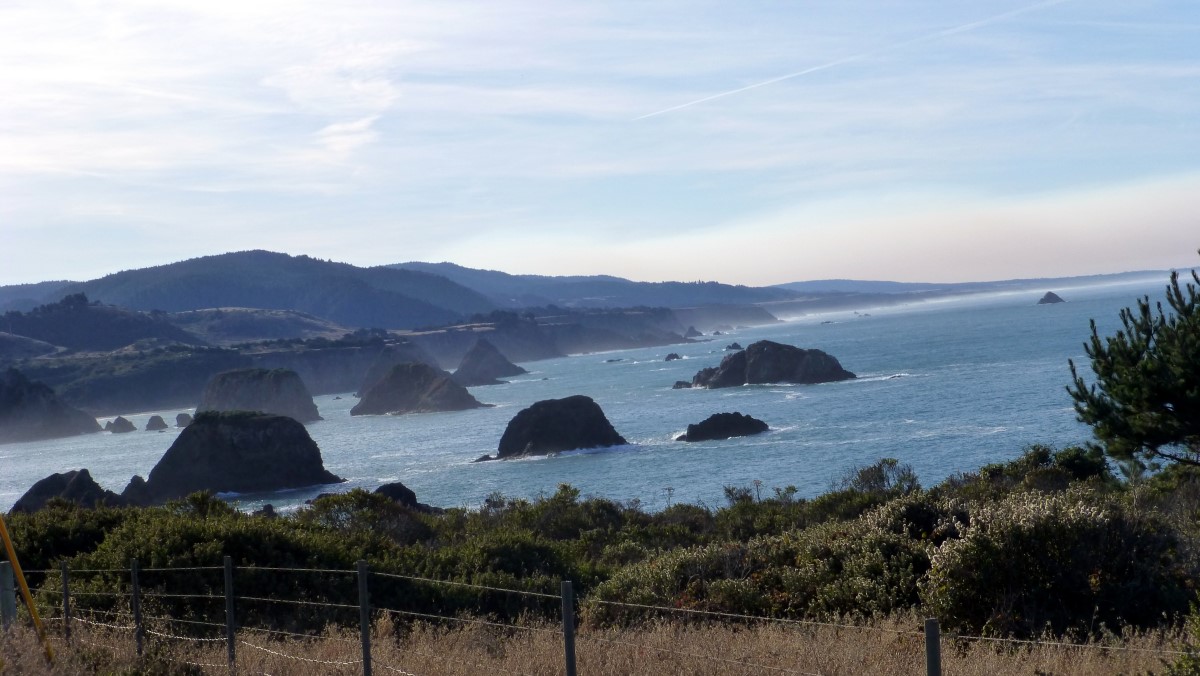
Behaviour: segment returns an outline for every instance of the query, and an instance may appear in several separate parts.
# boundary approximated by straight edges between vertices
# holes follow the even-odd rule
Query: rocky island
[[[538,401],[518,413],[508,424],[499,442],[496,456],[485,456],[479,460],[502,459],[534,455],[544,455],[570,450],[621,445],[628,443],[612,426],[597,403],[589,397],[582,395],[576,395],[564,398]]]
[[[288,369],[269,369],[251,368],[223,372],[214,376],[205,389],[196,411],[257,411],[290,417],[302,422],[313,422],[321,419],[312,397],[297,373]]]
[[[748,436],[768,431],[769,427],[765,422],[739,412],[731,413],[717,413],[696,424],[689,424],[685,433],[676,438],[676,441],[692,442],[729,439],[733,437]]]
[[[486,406],[471,395],[465,387],[454,381],[448,373],[423,363],[396,364],[383,378],[364,393],[360,402],[351,409],[350,415],[376,415],[466,410]]]
[[[856,378],[855,374],[842,368],[837,359],[821,350],[798,348],[794,346],[763,340],[751,344],[744,349],[726,356],[717,367],[704,368],[694,376],[690,386],[711,389],[752,384],[784,383],[811,384],[839,381]]]
[[[453,375],[454,380],[465,387],[475,386],[501,384],[500,378],[526,374],[527,370],[511,362],[494,346],[484,338],[479,338],[463,358],[458,368]]]

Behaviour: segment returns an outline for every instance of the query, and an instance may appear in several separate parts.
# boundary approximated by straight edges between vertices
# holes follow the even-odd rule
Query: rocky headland
[[[4,443],[56,438],[98,432],[102,429],[94,417],[63,402],[50,387],[40,382],[32,381],[16,369],[10,368],[0,374],[0,443]]]
[[[750,384],[785,383],[810,384],[839,381],[856,378],[855,374],[844,369],[836,358],[820,350],[798,348],[794,346],[763,340],[751,344],[744,349],[726,356],[717,367],[709,367],[702,370],[693,377],[692,386],[712,389]]]
[[[286,369],[262,369],[254,368],[223,372],[213,377],[204,390],[197,411],[257,411],[290,417],[302,422],[321,420],[312,396],[297,373]]]

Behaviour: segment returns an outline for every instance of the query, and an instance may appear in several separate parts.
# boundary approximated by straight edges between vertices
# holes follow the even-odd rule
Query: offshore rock
[[[612,426],[597,403],[588,396],[575,395],[566,398],[539,401],[518,413],[509,423],[500,440],[496,457],[500,459],[532,455],[541,455],[570,450],[623,445],[628,443]]]
[[[703,334],[697,330],[694,326],[689,326],[685,332],[684,337],[689,339],[703,336]]]
[[[136,476],[122,495],[128,500],[140,504],[158,504],[199,491],[224,492],[254,492],[288,489],[343,481],[324,468],[319,449],[302,424],[291,417],[248,411],[224,412],[209,411],[197,414],[193,423],[183,430],[143,482]]]
[[[80,410],[68,405],[58,398],[54,391],[43,383],[30,380],[18,370],[12,368],[0,373],[0,443],[16,442],[56,438],[97,432],[101,429],[95,418]]]
[[[666,355],[665,361],[670,361],[679,360],[683,358],[677,353],[672,352]]]
[[[466,387],[499,384],[503,382],[500,378],[526,374],[527,370],[512,363],[495,347],[485,339],[479,338],[474,345],[464,356],[458,368],[453,375],[455,381]]]
[[[767,431],[769,427],[765,422],[737,412],[731,413],[717,413],[697,424],[689,424],[686,433],[676,438],[676,441],[694,442],[712,440],[720,440],[735,437],[754,435]]]
[[[465,410],[487,406],[478,401],[461,385],[456,382],[445,372],[423,363],[405,363],[395,365],[385,377],[364,393],[360,402],[351,409],[350,415],[372,415]]]
[[[839,381],[856,378],[855,374],[843,369],[837,359],[821,350],[800,348],[765,340],[753,343],[745,349],[726,356],[718,366],[703,369],[694,376],[692,386],[712,389],[750,384],[785,383],[810,384]]]
[[[106,423],[104,427],[104,431],[108,431],[114,434],[126,433],[136,431],[136,426],[130,421],[122,416],[118,417]]]
[[[168,426],[164,419],[159,415],[153,415],[148,421],[146,425],[146,431],[160,431],[168,428]]]
[[[211,379],[205,389],[196,413],[208,411],[257,411],[290,417],[304,423],[322,420],[310,393],[296,372],[289,369],[271,369],[251,368],[222,372]]]
[[[87,508],[93,508],[99,505],[120,506],[125,504],[120,496],[99,486],[94,480],[87,469],[53,474],[35,483],[12,507],[12,511],[30,513],[40,510],[53,498],[60,498]]]
[[[176,427],[181,428],[187,427],[189,425],[193,422],[193,418],[189,413],[184,412],[176,415]]]
[[[1043,296],[1036,304],[1053,304],[1066,302],[1065,300],[1053,292],[1047,292]]]
[[[368,368],[357,390],[357,395],[362,396],[376,384],[385,378],[397,364],[419,363],[428,365],[436,369],[440,369],[438,361],[424,348],[412,341],[386,345],[377,355]]]

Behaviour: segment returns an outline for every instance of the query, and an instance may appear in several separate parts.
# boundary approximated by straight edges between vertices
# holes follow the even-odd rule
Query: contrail
[[[972,22],[945,29],[880,48],[845,57],[802,70],[708,96],[637,117],[635,120],[641,120],[697,105],[706,102],[828,69],[913,45],[969,31],[1020,15],[1063,3],[1070,0],[1045,0],[1034,4],[1005,12]]]

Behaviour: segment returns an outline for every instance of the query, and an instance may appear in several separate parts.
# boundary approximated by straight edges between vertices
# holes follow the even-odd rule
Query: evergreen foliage
[[[1166,461],[1200,466],[1200,276],[1192,270],[1192,281],[1181,286],[1178,272],[1173,272],[1166,290],[1167,310],[1160,301],[1152,306],[1148,296],[1138,301],[1136,309],[1124,308],[1120,314],[1122,326],[1113,336],[1101,338],[1093,319],[1091,340],[1084,345],[1096,378],[1090,386],[1070,362],[1073,384],[1068,387],[1080,420],[1092,426],[1095,435],[1111,457],[1136,471]]]

